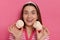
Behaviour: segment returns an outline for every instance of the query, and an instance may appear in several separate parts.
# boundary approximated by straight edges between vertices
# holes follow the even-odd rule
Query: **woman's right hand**
[[[16,39],[20,39],[21,35],[22,36],[23,29],[22,27],[20,31],[16,26],[16,24],[14,24],[8,28],[8,31],[13,34],[13,35],[15,38]]]

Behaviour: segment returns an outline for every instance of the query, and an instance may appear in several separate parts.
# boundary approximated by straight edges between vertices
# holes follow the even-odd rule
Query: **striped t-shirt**
[[[35,31],[32,31],[30,38],[27,37],[27,32],[24,28],[23,33],[23,35],[22,35],[20,40],[37,40],[36,33]],[[15,39],[13,35],[14,34],[10,34],[9,36],[9,40],[14,40]],[[49,36],[48,35],[45,39],[45,40],[49,40]]]

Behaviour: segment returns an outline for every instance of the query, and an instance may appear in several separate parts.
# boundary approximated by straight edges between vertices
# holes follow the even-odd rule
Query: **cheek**
[[[37,16],[38,15],[34,15],[33,17],[36,21],[38,19]]]
[[[27,16],[25,15],[23,15],[23,20],[26,20]]]

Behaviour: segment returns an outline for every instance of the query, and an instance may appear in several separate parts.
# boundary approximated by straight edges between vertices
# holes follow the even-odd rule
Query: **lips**
[[[27,19],[27,22],[32,22],[33,20],[34,19],[29,19],[31,20]]]

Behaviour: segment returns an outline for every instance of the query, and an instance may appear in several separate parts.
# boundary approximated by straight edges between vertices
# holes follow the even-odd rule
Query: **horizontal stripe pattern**
[[[14,40],[15,39],[13,35],[14,34],[9,34],[9,40]],[[22,37],[21,35],[21,40],[26,40],[25,34],[24,31]],[[33,35],[32,40],[37,40],[36,37],[37,39],[36,35],[36,31]],[[49,40],[49,36],[48,35],[45,39],[45,40]]]

